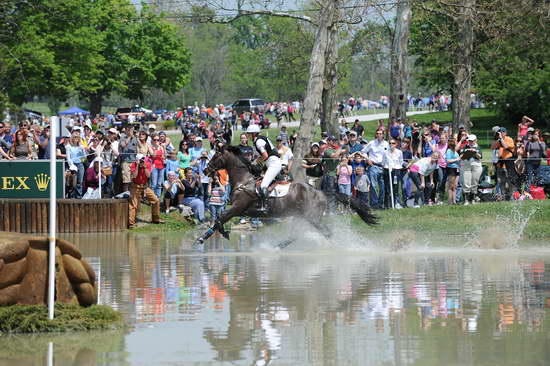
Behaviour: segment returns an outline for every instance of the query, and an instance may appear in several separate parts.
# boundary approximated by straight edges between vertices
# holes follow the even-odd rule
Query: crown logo
[[[47,190],[50,181],[50,177],[46,174],[44,173],[40,173],[34,177],[37,187],[39,191],[43,191]]]

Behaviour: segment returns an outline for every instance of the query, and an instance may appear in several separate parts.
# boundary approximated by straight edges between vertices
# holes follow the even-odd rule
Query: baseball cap
[[[136,160],[138,160],[138,161],[144,158],[144,155],[142,154],[136,154]]]
[[[118,134],[118,130],[114,128],[110,128],[108,131],[109,133]]]
[[[334,136],[329,136],[328,139],[328,141],[334,141],[338,139]]]
[[[353,135],[357,136],[357,132],[353,130],[349,131],[350,136],[351,135]]]
[[[198,141],[202,142],[202,138],[199,136],[194,139],[195,142],[200,142]]]
[[[149,124],[148,127],[148,129],[156,129],[156,125],[154,124]]]
[[[529,127],[528,130],[528,132],[531,132],[535,130],[533,127]]]
[[[507,130],[505,127],[504,127],[500,127],[499,132],[505,132],[506,134]]]
[[[320,140],[319,143],[319,145],[322,145],[327,144],[327,141],[323,140]]]
[[[281,136],[277,136],[276,141],[283,141],[283,138]]]
[[[477,138],[475,134],[470,134],[469,136],[468,134],[467,140],[469,141],[473,141],[477,140]]]
[[[312,147],[316,146],[319,147],[319,143],[315,142],[314,141],[311,145],[311,147]]]

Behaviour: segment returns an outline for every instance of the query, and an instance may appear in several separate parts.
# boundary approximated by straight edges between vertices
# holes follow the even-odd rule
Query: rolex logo
[[[47,190],[50,181],[50,177],[46,174],[44,173],[40,173],[34,177],[37,187],[39,191],[43,191]]]

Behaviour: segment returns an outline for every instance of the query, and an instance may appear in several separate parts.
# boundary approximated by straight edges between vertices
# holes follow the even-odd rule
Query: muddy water
[[[272,249],[275,238],[269,233],[233,235],[231,243],[215,237],[202,252],[193,250],[189,241],[177,235],[113,234],[82,235],[71,237],[97,271],[100,282],[100,302],[120,310],[133,328],[127,331],[63,335],[0,337],[0,365],[47,365],[48,342],[52,342],[54,350],[53,364],[60,365],[500,365],[550,365],[550,250],[541,249],[541,244],[521,249],[485,250],[462,248],[460,238],[452,245],[441,246],[416,238],[405,246],[390,247],[387,238],[364,241],[349,236],[340,243],[323,243],[313,235],[305,235],[282,252]]]

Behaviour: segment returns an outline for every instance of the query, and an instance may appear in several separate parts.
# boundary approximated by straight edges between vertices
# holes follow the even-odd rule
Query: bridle
[[[207,176],[212,177],[216,172],[218,170],[222,169],[223,165],[224,165],[223,152],[219,151],[216,151],[216,152],[208,164],[204,171],[204,175]]]

